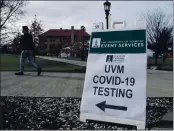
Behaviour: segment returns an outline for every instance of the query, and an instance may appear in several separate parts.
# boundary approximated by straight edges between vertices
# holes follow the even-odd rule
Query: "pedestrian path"
[[[57,61],[71,64],[80,66],[85,67],[86,67],[86,62],[83,61],[71,60],[59,58],[50,57],[44,56],[36,56],[36,57],[44,59]]]
[[[84,85],[85,73],[71,73],[51,72],[42,72],[41,76],[37,76],[35,72],[26,72],[24,76],[17,76],[13,74],[16,72],[1,72],[1,95],[4,96],[22,96],[43,97],[66,97],[81,97],[82,95],[83,87]],[[172,72],[164,72],[148,71],[147,76],[147,97],[173,97],[173,76]]]
[[[173,111],[170,112],[165,115],[164,116],[162,119],[164,121],[173,121]]]
[[[162,118],[156,125],[153,129],[152,127],[152,130],[173,130],[173,111],[170,112],[165,114]]]

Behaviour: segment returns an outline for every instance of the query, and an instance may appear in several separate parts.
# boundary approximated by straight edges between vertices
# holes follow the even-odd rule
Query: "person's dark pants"
[[[32,56],[32,51],[30,50],[24,50],[21,52],[20,63],[20,72],[24,72],[24,67],[25,59],[28,58],[28,62],[34,67],[37,69],[40,67],[33,61]]]

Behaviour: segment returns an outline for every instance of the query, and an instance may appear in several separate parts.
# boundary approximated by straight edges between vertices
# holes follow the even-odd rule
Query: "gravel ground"
[[[111,123],[101,122],[88,121],[85,123],[79,121],[80,107],[81,98],[52,98],[20,97],[1,97],[2,115],[2,125],[0,129],[19,129],[17,130],[26,129],[33,129],[38,130],[36,129],[53,130],[94,130],[94,129],[101,130],[125,130],[123,129],[129,130],[136,129],[136,127],[134,126],[123,125],[115,124]],[[166,113],[172,110],[173,108],[173,97],[165,98],[158,98],[154,97],[156,98],[147,98],[147,104],[146,125],[147,129],[149,129],[153,127],[155,123],[160,121],[160,120],[164,115]]]

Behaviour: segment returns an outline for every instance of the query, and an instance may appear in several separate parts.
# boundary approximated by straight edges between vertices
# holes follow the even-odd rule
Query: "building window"
[[[47,44],[44,44],[44,49],[48,48],[47,47]]]
[[[42,48],[42,49],[46,49],[47,47],[47,45],[45,43]]]
[[[59,42],[60,40],[60,38],[58,38],[55,40]]]
[[[50,42],[55,42],[55,40],[50,40]]]
[[[54,49],[55,48],[55,44],[50,44],[50,49]]]
[[[50,44],[50,49],[52,49],[52,44]]]

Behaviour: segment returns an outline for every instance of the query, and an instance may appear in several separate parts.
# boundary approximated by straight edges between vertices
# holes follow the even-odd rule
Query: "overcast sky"
[[[42,21],[43,21],[43,26],[45,31],[46,31],[50,29],[58,29],[61,27],[65,29],[70,29],[73,25],[76,29],[80,29],[80,25],[84,25],[89,33],[90,33],[92,29],[93,23],[98,22],[102,22],[106,23],[104,9],[103,5],[104,1],[30,1],[25,9],[27,12],[27,14],[19,20],[16,24],[17,27],[21,28],[22,25],[28,25],[33,19],[35,14],[36,16],[37,14],[38,19]],[[171,1],[129,1],[131,2],[125,1],[111,1],[111,20],[114,21],[119,21],[126,20],[127,22],[127,26],[132,26],[132,25],[134,21],[139,19],[139,17],[142,12],[146,12],[154,9],[158,7],[162,8],[166,13],[173,14],[173,2]]]

